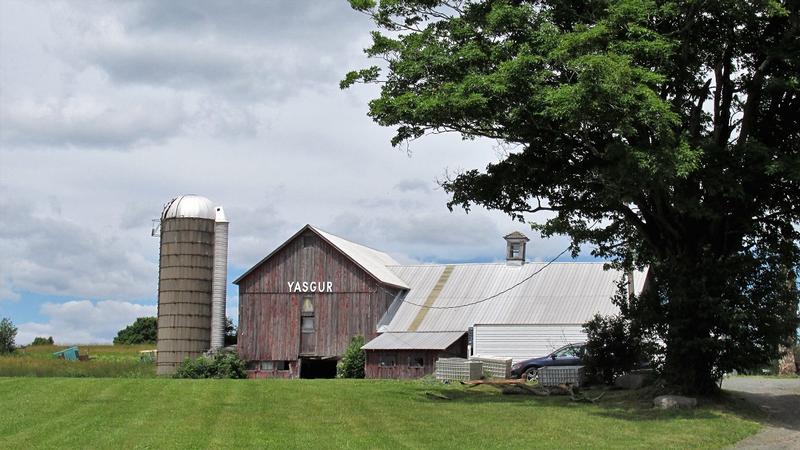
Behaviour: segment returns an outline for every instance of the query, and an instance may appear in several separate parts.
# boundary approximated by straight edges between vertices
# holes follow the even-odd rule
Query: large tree
[[[157,341],[157,317],[139,317],[132,324],[119,331],[117,335],[113,340],[113,344],[118,345],[149,344],[155,344]]]
[[[688,392],[711,392],[722,372],[768,362],[794,333],[797,322],[797,295],[792,276],[799,266],[798,225],[800,219],[800,53],[798,0],[586,0],[525,1],[521,0],[349,0],[354,9],[370,15],[378,26],[367,54],[382,61],[379,65],[348,73],[341,87],[358,82],[379,83],[381,95],[369,103],[369,114],[378,124],[396,127],[395,145],[433,133],[458,132],[465,138],[493,138],[509,146],[506,157],[484,169],[459,173],[442,183],[451,196],[448,207],[481,205],[526,221],[539,210],[553,214],[535,227],[544,235],[563,234],[571,236],[573,253],[585,242],[620,268],[649,267],[651,289],[624,312],[637,321],[637,328],[656,332],[666,344],[665,376]]]

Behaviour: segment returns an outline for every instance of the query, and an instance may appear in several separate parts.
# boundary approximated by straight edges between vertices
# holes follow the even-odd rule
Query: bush
[[[137,319],[134,323],[119,331],[113,342],[115,344],[155,344],[157,339],[157,319],[154,317],[142,317]]]
[[[31,344],[32,346],[49,345],[54,345],[54,340],[52,336],[46,338],[44,337],[36,337]]]
[[[360,348],[365,344],[364,336],[357,336],[353,337],[342,358],[337,364],[337,378],[365,378],[364,370],[366,357],[365,351]]]
[[[649,353],[649,347],[631,325],[630,321],[619,315],[609,316],[602,316],[598,314],[583,326],[587,336],[586,354],[584,358],[586,373],[589,378],[611,385],[616,377],[637,368]]]
[[[15,338],[17,333],[17,329],[9,318],[3,318],[0,322],[0,354],[12,353],[15,348]]]
[[[194,379],[207,378],[215,378],[220,379],[224,378],[237,379],[246,378],[246,366],[236,353],[223,353],[219,352],[211,356],[202,356],[195,359],[188,358],[179,365],[174,375],[174,378],[190,378]]]

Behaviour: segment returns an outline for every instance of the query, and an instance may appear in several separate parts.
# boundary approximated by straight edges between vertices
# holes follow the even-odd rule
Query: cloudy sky
[[[149,0],[60,2],[0,1],[0,316],[10,317],[20,329],[17,342],[24,345],[38,335],[54,337],[60,343],[106,342],[137,316],[156,315],[158,239],[150,236],[151,225],[165,202],[180,193],[199,193],[224,206],[231,223],[230,278],[235,278],[306,223],[388,252],[401,262],[491,261],[503,258],[503,235],[516,229],[533,236],[528,257],[544,260],[565,248],[565,239],[539,240],[528,227],[497,213],[480,210],[448,212],[445,195],[435,182],[448,172],[482,167],[500,157],[499,147],[493,141],[463,141],[456,135],[435,136],[411,143],[410,151],[390,147],[391,130],[379,127],[366,116],[367,102],[377,94],[372,86],[358,86],[342,92],[337,84],[347,71],[370,64],[361,51],[368,43],[371,21],[350,9],[345,0],[319,2],[267,1],[214,2]],[[229,313],[235,319],[237,288],[229,285]]]

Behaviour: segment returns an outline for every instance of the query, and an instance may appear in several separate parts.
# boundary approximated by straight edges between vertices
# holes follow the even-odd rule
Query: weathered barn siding
[[[247,377],[251,379],[281,378],[299,378],[299,365],[298,361],[290,361],[288,365],[288,370],[263,370],[259,369],[251,370],[247,370]]]
[[[370,275],[312,231],[308,230],[291,241],[239,281],[239,328],[238,351],[242,358],[249,361],[292,361],[302,357],[339,358],[354,335],[363,335],[368,342],[376,336],[376,325],[394,298],[397,288],[383,287]],[[314,351],[301,352],[301,306],[304,297],[311,297],[314,304],[314,333],[306,335],[312,340],[302,346]],[[332,293],[306,293],[290,292],[288,282],[332,282]]]
[[[467,338],[465,335],[445,350],[366,350],[365,378],[383,378],[387,379],[416,378],[435,373],[435,362],[438,358],[453,357],[467,357]],[[392,355],[395,357],[396,365],[389,367],[380,366],[381,358]],[[416,357],[423,357],[424,363],[422,367],[413,367],[408,363]]]

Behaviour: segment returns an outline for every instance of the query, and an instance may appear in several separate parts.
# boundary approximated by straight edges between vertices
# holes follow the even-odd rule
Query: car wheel
[[[532,367],[528,369],[523,373],[521,378],[527,382],[534,382],[538,381],[539,369],[538,367]]]

